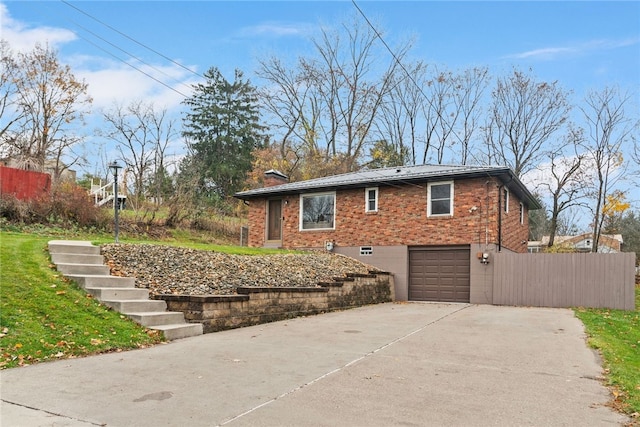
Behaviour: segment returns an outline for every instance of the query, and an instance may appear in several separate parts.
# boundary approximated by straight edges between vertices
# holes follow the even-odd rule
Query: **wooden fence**
[[[30,200],[38,197],[50,190],[51,182],[51,176],[46,173],[16,169],[8,167],[0,166],[0,194],[12,195],[21,200]]]
[[[604,254],[596,253],[550,254],[519,254],[503,252],[494,255],[493,303],[499,305],[550,307],[568,307],[577,306],[631,310],[635,310],[635,253]]]

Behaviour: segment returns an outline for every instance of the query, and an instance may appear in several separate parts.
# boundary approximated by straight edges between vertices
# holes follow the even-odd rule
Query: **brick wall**
[[[187,321],[191,323],[202,323],[205,333],[253,325],[354,307],[393,301],[393,277],[387,273],[377,273],[368,275],[352,274],[328,283],[321,283],[318,287],[298,288],[294,287],[286,288],[264,288],[252,287],[238,288],[238,295],[197,296],[181,295],[158,295],[153,298],[165,300],[169,310],[183,312]]]
[[[299,230],[299,220],[300,196],[286,196],[283,208],[283,232],[282,247],[287,248],[323,248],[325,241],[330,240],[337,246],[365,246],[370,245],[383,246],[406,245],[449,245],[479,243],[498,243],[498,181],[492,177],[454,181],[454,215],[450,217],[427,217],[427,184],[379,187],[379,207],[377,212],[365,212],[364,189],[343,190],[336,193],[336,207],[335,230]],[[502,241],[503,247],[519,252],[526,252],[526,245],[520,244],[528,238],[528,225],[526,207],[524,224],[520,224],[519,199],[511,192],[509,199],[509,212],[503,212]],[[249,226],[249,246],[264,246],[265,240],[266,202],[263,198],[250,201]]]

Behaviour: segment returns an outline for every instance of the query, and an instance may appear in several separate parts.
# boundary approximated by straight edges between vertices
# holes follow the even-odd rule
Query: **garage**
[[[464,302],[468,303],[470,299],[470,250],[468,246],[456,247],[418,247],[409,249],[409,301]]]

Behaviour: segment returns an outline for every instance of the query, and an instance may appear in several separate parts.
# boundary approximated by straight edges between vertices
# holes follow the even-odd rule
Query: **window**
[[[365,212],[376,212],[378,209],[378,188],[365,188]]]
[[[300,230],[330,229],[334,229],[335,205],[335,193],[317,193],[315,194],[301,195],[300,210],[300,216],[301,220],[300,225]]]
[[[519,208],[520,224],[524,224],[524,213],[525,211],[524,206],[522,202],[519,203]]]
[[[360,247],[360,255],[363,256],[369,256],[373,255],[373,250],[372,246],[364,246]]]
[[[503,209],[505,213],[508,213],[509,211],[509,191],[505,186],[502,191],[503,191]]]
[[[440,182],[438,183],[429,183],[427,186],[427,196],[428,200],[427,213],[428,216],[453,216],[453,182]]]

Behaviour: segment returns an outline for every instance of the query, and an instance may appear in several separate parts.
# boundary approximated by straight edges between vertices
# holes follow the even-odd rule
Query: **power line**
[[[113,47],[135,59],[141,63],[148,66],[154,70],[162,74],[180,84],[190,89],[191,89],[191,86],[174,78],[168,74],[127,51],[121,48],[115,44],[79,24],[72,20],[68,20],[83,30]],[[91,43],[88,39],[81,36],[84,40]],[[127,61],[121,61],[128,65],[130,65]],[[97,45],[92,43],[95,47]],[[159,82],[158,80],[154,79],[155,80]],[[120,59],[116,57],[116,59]],[[104,49],[101,50],[105,51]]]
[[[83,38],[86,41],[95,47],[116,59],[121,62],[122,62],[137,71],[152,79],[153,80],[185,98],[189,97],[185,94],[167,84],[156,78],[150,74],[140,69],[132,64],[110,52],[95,43],[90,40]]]
[[[394,60],[400,67],[404,72],[409,79],[416,87],[422,95],[424,99],[428,101],[428,97],[424,91],[422,87],[416,81],[395,53],[386,42],[382,36],[376,28],[371,22],[366,15],[360,8],[356,2],[356,0],[352,0],[352,3],[357,10],[364,19],[370,28],[372,29],[376,36],[381,42],[389,53],[390,53]],[[479,164],[481,164],[476,157],[474,153],[470,152],[469,151],[469,155]],[[437,114],[441,120],[444,120],[439,110],[437,110]]]
[[[64,4],[72,8],[104,26],[124,37],[131,41],[165,59],[189,72],[199,77],[204,79],[204,76],[193,70],[177,62],[165,55],[124,33],[77,7],[73,5],[66,0],[59,0]]]

